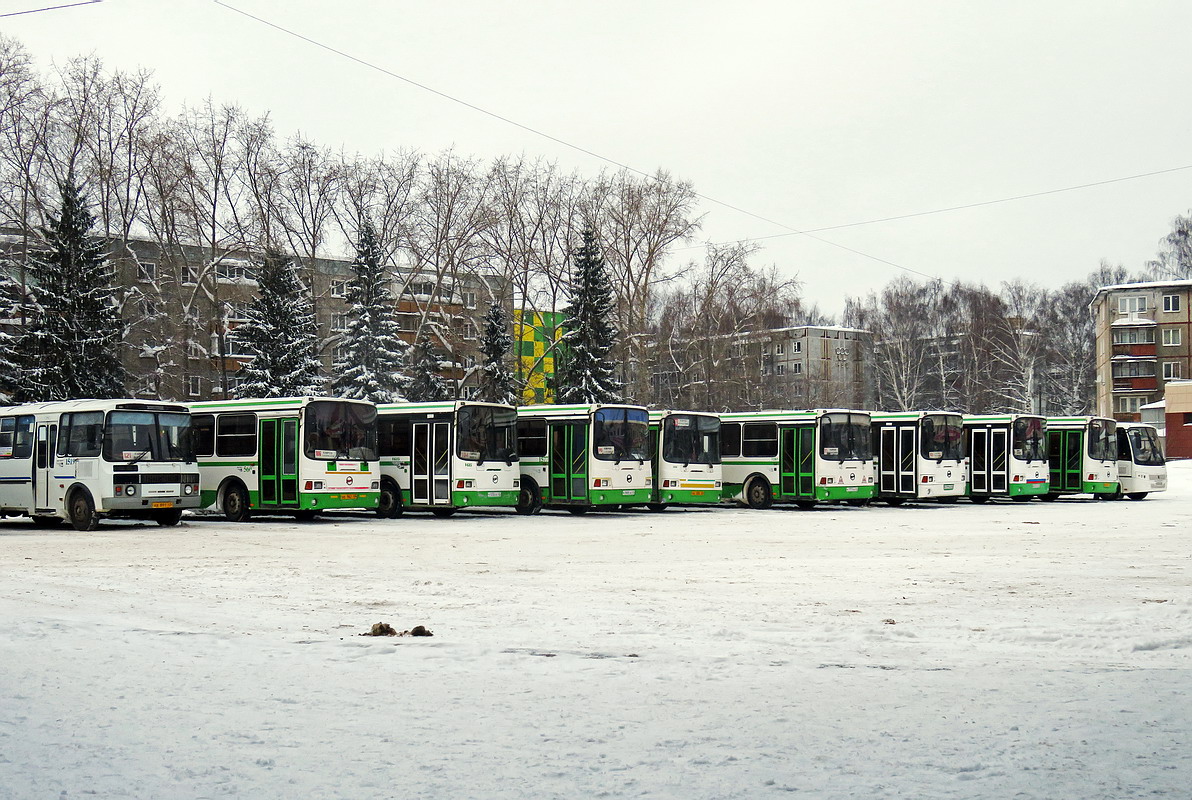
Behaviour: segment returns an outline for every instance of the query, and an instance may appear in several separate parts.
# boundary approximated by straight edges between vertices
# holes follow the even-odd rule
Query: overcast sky
[[[692,182],[699,194],[758,216],[704,200],[703,242],[764,237],[989,201],[1192,165],[1192,105],[1186,98],[1192,70],[1192,2],[846,2],[651,0],[564,1],[244,0],[107,0],[93,5],[0,19],[0,30],[24,43],[42,66],[93,51],[111,67],[152,69],[170,109],[206,98],[272,114],[279,136],[299,131],[325,145],[364,153],[401,149],[491,156],[513,153],[544,156],[591,175],[607,163],[323,50],[228,9],[233,6],[415,81],[622,164],[650,173],[659,168]],[[1104,258],[1136,270],[1153,256],[1173,217],[1192,208],[1192,168],[1161,175],[975,208],[817,233],[766,238],[755,263],[800,276],[808,299],[837,314],[846,294],[866,294],[907,270],[988,284],[1019,277],[1052,285],[1083,277]],[[0,14],[77,1],[0,0]],[[700,257],[699,247],[675,254],[682,260]]]

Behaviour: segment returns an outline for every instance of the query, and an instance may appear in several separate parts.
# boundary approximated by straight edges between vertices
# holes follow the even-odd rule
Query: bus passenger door
[[[904,494],[909,494],[913,496],[917,494],[915,462],[915,430],[913,426],[907,425],[898,429],[898,492]]]
[[[432,456],[433,478],[432,488],[433,492],[432,504],[451,504],[451,483],[450,466],[451,444],[450,438],[451,426],[450,422],[435,422],[431,427],[432,440],[430,451]]]
[[[785,497],[794,497],[798,495],[798,478],[797,469],[798,457],[796,437],[798,431],[792,427],[782,427],[780,431],[780,451],[779,455],[780,473],[780,494]]]
[[[259,425],[259,436],[260,446],[259,503],[262,508],[277,508],[298,503],[297,482],[297,440],[298,418],[277,419],[261,419]]]
[[[797,428],[798,455],[797,460],[797,485],[798,493],[801,498],[815,499],[815,470],[816,428],[813,424]]]
[[[431,500],[431,467],[430,462],[431,440],[431,423],[417,422],[412,425],[412,452],[410,477],[411,481],[411,499],[414,504],[429,504]]]
[[[587,423],[559,423],[550,425],[550,491],[553,500],[579,501],[588,499],[587,443],[588,429]]]
[[[896,450],[898,429],[892,426],[880,427],[879,440],[879,491],[884,494],[892,494],[896,492],[898,487],[897,471],[899,463]]]
[[[990,493],[989,470],[989,430],[973,428],[970,432],[969,448],[971,461],[970,468],[970,487],[972,492],[976,494],[986,494]]]
[[[990,430],[989,449],[989,469],[990,491],[994,493],[1008,493],[1008,431],[1004,429]]]
[[[47,509],[55,507],[57,503],[56,498],[51,499],[52,495],[57,426],[53,424],[38,424],[36,432],[34,462],[34,491],[33,504],[36,509]]]

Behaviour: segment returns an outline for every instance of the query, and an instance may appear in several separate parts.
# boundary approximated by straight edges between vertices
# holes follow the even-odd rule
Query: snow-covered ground
[[[0,798],[572,798],[603,797],[1114,798],[1192,795],[1192,462],[1172,464],[1172,491],[1138,502],[1121,501],[753,511],[737,509],[568,515],[461,514],[448,521],[415,514],[393,521],[343,517],[302,524],[283,518],[240,525],[194,518],[176,529],[108,524],[95,533],[36,530],[27,521],[0,521]],[[382,620],[400,630],[426,624],[434,638],[358,636]]]

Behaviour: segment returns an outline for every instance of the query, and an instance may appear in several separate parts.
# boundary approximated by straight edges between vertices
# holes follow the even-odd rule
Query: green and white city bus
[[[873,456],[871,446],[871,418],[868,412],[845,410],[797,410],[721,413],[721,446],[724,496],[754,508],[768,508],[773,502],[792,503],[807,509],[820,502],[847,502],[860,506],[875,495]]]
[[[38,526],[47,527],[69,520],[77,530],[93,530],[101,518],[146,519],[167,527],[177,524],[184,509],[199,506],[199,476],[191,440],[191,415],[182,405],[136,400],[75,400],[0,407],[0,516],[28,515]]]
[[[1120,490],[1117,466],[1117,442],[1115,421],[1109,418],[1077,416],[1073,417],[1048,417],[1047,422],[1047,453],[1050,466],[1050,485],[1045,500],[1053,500],[1062,495],[1079,494],[1090,494],[1099,499],[1107,499],[1117,495]]]
[[[1133,500],[1143,500],[1149,493],[1167,490],[1166,462],[1156,428],[1143,423],[1119,422],[1116,427],[1118,449],[1117,458],[1119,481],[1119,496],[1123,494]]]
[[[966,493],[967,469],[965,461],[963,419],[959,413],[934,411],[928,412],[909,411],[905,412],[872,412],[873,446],[877,461],[877,497],[893,506],[916,499],[952,502]]]
[[[218,508],[229,521],[244,521],[254,513],[292,513],[301,518],[310,518],[327,509],[377,509],[380,490],[380,467],[376,450],[376,408],[371,402],[336,398],[298,397],[197,402],[192,404],[195,449],[201,481],[202,506]]]
[[[521,514],[533,514],[544,508],[565,508],[573,513],[582,514],[593,508],[626,505],[642,505],[653,501],[647,410],[639,406],[612,404],[574,404],[570,405],[532,405],[518,408],[518,451],[521,458],[520,492],[517,509]]]
[[[1020,502],[1048,493],[1049,477],[1046,444],[1046,422],[1042,416],[1019,414],[994,414],[990,415],[965,415],[963,421],[969,465],[968,478],[968,496],[975,503],[987,502],[991,497],[1009,497]]]
[[[518,497],[520,472],[517,449],[517,411],[513,406],[469,401],[382,404],[378,406],[378,443],[381,462],[381,493],[377,514],[383,517],[396,517],[405,509],[428,510],[439,516],[449,516],[460,508],[488,506],[515,507]]]
[[[652,461],[652,498],[648,507],[659,512],[672,504],[692,505],[718,503],[721,497],[722,475],[719,438],[720,418],[714,414],[667,410],[651,410],[649,414]]]

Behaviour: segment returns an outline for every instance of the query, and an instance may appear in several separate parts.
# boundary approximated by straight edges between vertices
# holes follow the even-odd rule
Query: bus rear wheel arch
[[[67,509],[69,520],[74,528],[79,531],[92,531],[97,528],[100,517],[95,509],[94,502],[89,491],[82,487],[73,488],[68,496]]]
[[[243,522],[248,520],[251,515],[248,493],[242,482],[232,479],[223,484],[219,492],[220,504],[226,520],[232,522]]]
[[[378,517],[388,519],[395,518],[401,516],[404,510],[400,489],[395,481],[389,478],[385,478],[381,480],[379,501],[376,513]]]

